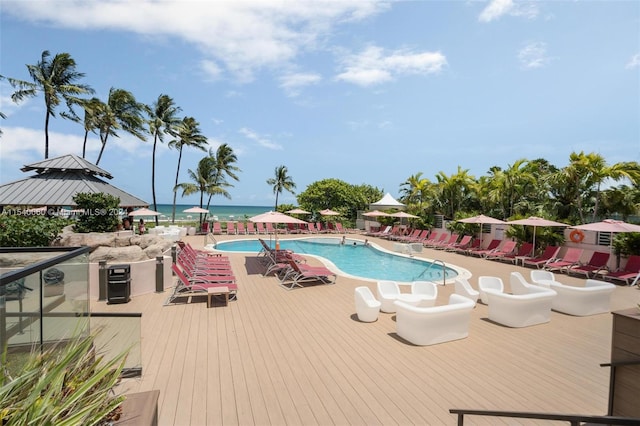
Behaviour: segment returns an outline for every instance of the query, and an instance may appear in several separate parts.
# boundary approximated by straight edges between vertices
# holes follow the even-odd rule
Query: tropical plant
[[[199,126],[200,124],[192,117],[184,117],[181,123],[177,128],[177,138],[168,143],[169,148],[175,148],[178,152],[178,157],[175,181],[173,193],[172,223],[175,223],[176,205],[177,189],[181,163],[183,149],[185,146],[195,148],[206,152],[207,139],[203,134],[202,136]]]
[[[275,195],[275,204],[274,211],[277,211],[278,203],[278,196],[285,190],[295,195],[294,188],[295,190],[296,186],[292,179],[288,174],[288,170],[286,166],[282,165],[275,168],[274,174],[275,176],[273,178],[267,179],[266,183],[272,186],[273,192]]]
[[[133,94],[125,90],[119,89],[111,88],[109,94],[107,102],[100,105],[96,104],[95,123],[99,131],[101,143],[101,148],[95,164],[98,165],[102,157],[109,136],[119,137],[117,131],[121,129],[130,134],[143,141],[146,140],[145,135],[143,112],[146,110],[146,106],[137,102]]]
[[[440,171],[436,176],[437,180],[436,189],[437,187],[437,205],[442,213],[447,217],[453,218],[456,211],[467,209],[470,200],[474,195],[475,178],[469,174],[469,170],[458,166],[457,173],[447,176],[444,172]]]
[[[0,214],[0,247],[36,247],[49,246],[56,240],[63,228],[69,224],[69,220],[58,217],[48,217],[44,215],[20,215]]]
[[[155,186],[155,162],[157,145],[158,141],[163,142],[166,133],[174,137],[177,136],[177,128],[180,124],[180,120],[177,115],[181,111],[180,107],[176,106],[174,100],[167,95],[161,94],[151,107],[147,108],[149,116],[149,133],[153,136],[152,165],[152,193],[154,210],[157,210],[157,206]],[[158,224],[158,215],[155,219],[156,226]]]
[[[235,165],[237,162],[237,157],[230,146],[226,143],[219,146],[214,154],[210,148],[209,153],[209,157],[211,157],[213,162],[213,168],[212,185],[207,192],[209,196],[207,202],[206,208],[208,211],[211,200],[214,195],[222,195],[230,200],[231,196],[226,189],[234,186],[227,181],[228,177],[238,182],[239,179],[236,173],[242,171]]]
[[[93,335],[77,337],[41,352],[32,352],[18,373],[13,375],[6,369],[4,359],[0,371],[0,400],[2,404],[0,411],[0,424],[7,426],[36,424],[65,426],[80,425],[110,425],[110,415],[124,402],[124,396],[114,396],[113,389],[119,380],[127,353],[125,352],[107,362],[95,351]]]
[[[199,205],[202,209],[204,200],[204,194],[209,192],[209,191],[213,186],[214,162],[211,156],[205,156],[199,161],[195,171],[188,169],[187,173],[193,182],[186,182],[177,184],[173,190],[182,189],[182,197],[191,195],[200,192],[200,201]]]
[[[81,105],[84,111],[84,117],[83,121],[84,129],[84,133],[82,153],[82,158],[86,158],[86,147],[89,133],[94,132],[99,129],[98,121],[98,117],[100,113],[105,107],[104,103],[98,98],[94,97],[90,99],[81,101]]]
[[[84,210],[80,216],[74,226],[74,230],[79,233],[98,232],[112,232],[116,230],[119,222],[119,211],[120,199],[115,196],[103,193],[78,193],[72,198],[78,209]]]
[[[90,94],[94,92],[89,86],[75,83],[85,75],[76,71],[76,63],[69,53],[58,53],[51,59],[49,50],[42,51],[41,59],[38,63],[26,66],[33,82],[29,82],[12,78],[7,79],[17,91],[12,94],[12,100],[17,103],[26,98],[36,97],[39,92],[43,93],[45,104],[45,142],[44,159],[49,158],[49,125],[50,117],[55,117],[55,110],[64,99],[68,109],[68,113],[62,113],[62,117],[78,120],[73,107],[81,102],[79,95]]]

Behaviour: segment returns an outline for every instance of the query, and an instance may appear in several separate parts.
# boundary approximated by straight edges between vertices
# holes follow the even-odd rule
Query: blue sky
[[[640,160],[640,1],[412,1],[408,2],[330,1],[183,1],[115,0],[16,1],[0,0],[0,75],[29,80],[25,64],[36,64],[44,50],[70,53],[99,98],[105,100],[111,87],[126,89],[149,105],[161,94],[172,96],[184,115],[196,117],[212,148],[227,142],[237,153],[240,179],[230,191],[232,199],[214,198],[213,204],[272,205],[275,196],[267,182],[278,165],[286,165],[299,193],[316,180],[335,177],[352,184],[371,184],[397,197],[401,183],[418,171],[433,181],[439,171],[452,175],[460,166],[479,178],[493,166],[506,167],[521,158],[544,158],[560,168],[566,165],[571,151],[598,152],[610,163]],[[44,157],[44,102],[41,96],[16,105],[10,101],[11,86],[0,83],[0,109],[8,118],[0,122],[0,182],[4,183],[28,176],[19,169]],[[151,141],[143,142],[122,133],[120,138],[110,138],[100,166],[115,175],[112,183],[151,203]],[[83,127],[57,117],[50,124],[50,156],[81,153]],[[157,155],[156,193],[159,203],[171,202],[178,153],[162,146]],[[194,169],[203,152],[185,150],[180,181],[188,181],[186,169]],[[95,162],[99,149],[99,138],[93,135],[86,159]],[[278,203],[295,203],[294,195],[283,193]],[[196,195],[178,200],[181,204],[197,204]]]

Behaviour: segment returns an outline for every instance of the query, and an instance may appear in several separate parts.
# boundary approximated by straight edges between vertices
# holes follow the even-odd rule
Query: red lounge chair
[[[549,262],[544,267],[545,270],[553,271],[554,270],[560,270],[579,264],[583,251],[583,249],[573,248],[569,247],[565,253],[562,259]]]
[[[213,225],[213,232],[211,232],[215,235],[221,235],[222,233],[221,225],[220,222],[214,222]]]
[[[529,266],[533,267],[534,266],[539,269],[543,267],[546,263],[550,262],[555,259],[560,249],[560,246],[547,246],[541,256],[523,260],[523,266]]]
[[[452,251],[465,250],[471,244],[472,236],[470,235],[463,235],[463,236],[460,241],[449,246],[445,248],[445,251]]]
[[[256,234],[256,231],[255,226],[253,222],[247,222],[247,234]]]
[[[474,239],[470,245],[467,246],[469,247],[463,248],[456,248],[454,251],[459,254],[469,255],[471,253],[470,252],[478,250],[481,248],[481,240],[479,239]]]
[[[172,269],[178,278],[178,280],[174,290],[165,303],[167,305],[174,302],[177,298],[195,296],[206,296],[209,288],[213,287],[226,286],[230,292],[230,301],[236,298],[238,288],[234,277],[216,277],[212,280],[205,279],[204,277],[192,282],[184,275],[182,271],[177,265],[173,264]]]
[[[259,222],[257,224],[256,222],[257,233],[260,234],[264,234],[266,233],[265,230],[263,223]]]
[[[625,266],[625,267],[617,271],[608,273],[605,277],[605,279],[610,280],[615,280],[624,282],[627,285],[632,285],[636,284],[640,275],[640,255],[630,255]]]
[[[450,235],[450,236],[447,240],[435,246],[434,248],[438,250],[446,250],[446,248],[454,246],[456,244],[460,234],[454,233]]]
[[[268,223],[265,224],[266,228],[266,232],[269,234],[275,234],[275,229],[273,225],[273,224],[268,222]]]
[[[228,222],[226,223],[227,229],[226,227],[227,235],[236,235],[236,231],[234,222]]]
[[[311,233],[317,233],[316,226],[315,228],[315,223],[309,222],[307,226],[308,226],[308,232]]]
[[[585,274],[586,278],[590,278],[590,274],[592,274],[591,277],[595,277],[595,275],[601,271],[607,270],[607,264],[610,257],[610,253],[599,252],[595,251],[592,255],[591,259],[585,264],[580,264],[570,267],[566,269],[567,274],[578,273]]]
[[[437,240],[427,240],[423,245],[430,248],[433,248],[441,244],[447,239],[448,235],[446,232],[443,232],[438,238],[437,236]]]
[[[244,223],[245,222],[238,222],[237,225],[237,234],[240,235],[245,235],[246,233],[246,229]]]
[[[474,256],[482,256],[488,253],[490,253],[498,248],[502,242],[502,240],[497,239],[493,239],[489,244],[486,249],[478,248],[479,249],[470,250],[469,249],[467,253]]]
[[[342,223],[338,222],[335,223],[336,231],[339,233],[344,234],[345,232],[344,228],[343,227]]]
[[[502,257],[501,260],[509,261],[516,264],[519,259],[524,259],[528,258],[531,254],[533,249],[533,244],[527,242],[522,244],[518,250],[514,253],[508,254]]]
[[[518,242],[514,241],[505,241],[500,248],[482,255],[485,259],[494,260],[501,260],[504,256],[512,254],[516,248]]]
[[[289,263],[291,268],[289,272],[285,274],[281,282],[282,286],[290,290],[296,286],[303,287],[302,283],[307,282],[314,282],[318,281],[327,284],[334,284],[337,278],[337,275],[327,268],[322,266],[311,266],[300,264],[290,259]],[[292,281],[288,286],[286,281]]]

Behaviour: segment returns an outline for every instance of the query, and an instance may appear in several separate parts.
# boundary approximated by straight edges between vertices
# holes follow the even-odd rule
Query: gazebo
[[[104,193],[120,198],[120,208],[137,207],[148,207],[148,203],[106,182],[100,178],[113,179],[111,174],[84,159],[72,154],[68,154],[24,166],[21,170],[25,172],[34,170],[36,174],[24,179],[0,185],[0,208],[6,206],[40,206],[55,207],[74,206],[73,197],[79,193]]]
[[[370,210],[383,210],[392,209],[403,210],[406,206],[395,199],[390,193],[386,193],[383,198],[376,202],[369,205]]]

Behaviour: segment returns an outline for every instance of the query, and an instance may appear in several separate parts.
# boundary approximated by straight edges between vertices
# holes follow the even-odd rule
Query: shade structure
[[[507,222],[506,223],[510,225],[534,226],[533,235],[533,247],[532,249],[535,254],[535,252],[536,227],[566,227],[570,225],[563,223],[550,220],[538,217],[532,216],[531,217]]]
[[[480,224],[479,239],[482,243],[482,225],[487,224],[502,224],[506,223],[505,221],[495,218],[481,214],[474,216],[458,220],[458,222],[473,224]]]
[[[580,225],[573,226],[570,228],[586,231],[606,232],[613,233],[640,232],[640,225],[631,224],[626,222],[610,219],[605,219],[604,221]]]
[[[405,204],[399,202],[394,198],[392,197],[390,193],[386,193],[384,197],[378,201],[369,205],[369,208],[374,209],[389,209],[394,208],[400,210],[406,208]]]
[[[309,214],[311,213],[307,211],[299,208],[297,208],[290,210],[286,211],[286,213],[291,214]]]
[[[374,210],[372,211],[363,213],[362,215],[366,217],[388,217],[389,215],[389,214],[378,210]]]
[[[199,207],[193,206],[195,207],[193,207],[183,210],[184,213],[199,213],[208,214],[209,212],[209,210]]]
[[[149,209],[147,208],[140,208],[142,209],[133,210],[126,215],[131,216],[156,216],[160,215],[160,213]]]
[[[416,218],[420,217],[418,216],[404,212],[400,211],[402,212],[398,212],[390,214],[389,215],[389,216],[399,218]]]
[[[336,216],[340,215],[340,213],[332,210],[330,209],[325,209],[321,211],[320,210],[320,215],[325,216]]]

